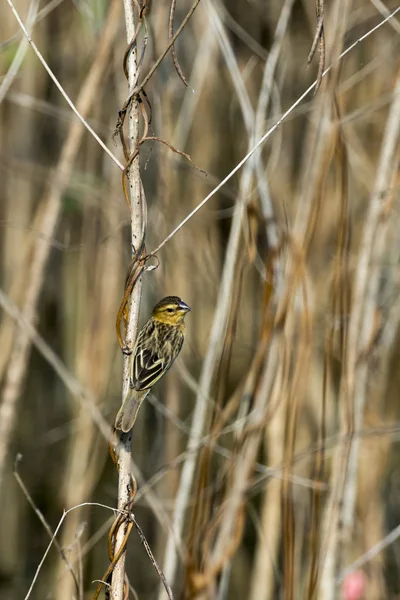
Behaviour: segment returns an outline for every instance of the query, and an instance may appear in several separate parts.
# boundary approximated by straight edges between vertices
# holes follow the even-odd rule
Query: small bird
[[[185,325],[184,321],[186,313],[192,309],[177,296],[167,296],[157,303],[152,312],[152,316],[143,327],[138,336],[134,350],[132,354],[129,391],[117,415],[115,422],[115,428],[125,433],[131,430],[135,422],[141,404],[153,386],[170,368],[181,350],[184,341],[185,331]]]

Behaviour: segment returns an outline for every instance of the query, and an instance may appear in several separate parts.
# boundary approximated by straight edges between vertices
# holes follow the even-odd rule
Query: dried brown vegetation
[[[129,576],[132,598],[167,598],[155,561],[163,571],[176,599],[199,600],[342,599],[353,582],[366,600],[400,598],[399,518],[398,429],[400,289],[399,192],[400,126],[400,11],[397,2],[376,0],[287,0],[280,2],[203,0],[196,2],[138,2],[103,3],[54,1],[46,5],[22,0],[15,5],[45,61],[77,108],[108,148],[108,155],[73,112],[25,39],[8,0],[0,8],[0,596],[6,600],[24,599],[33,583],[31,598],[91,598],[128,528],[128,549],[112,578]],[[191,306],[184,349],[174,368],[142,405],[131,439],[123,439],[126,457],[119,485],[119,508],[124,509],[123,491],[132,466],[137,488],[130,525],[125,520],[107,553],[107,535],[116,515],[118,476],[108,453],[108,437],[121,400],[121,371],[126,389],[128,358],[124,367],[114,325],[119,308],[121,343],[132,344],[138,323],[143,323],[156,299],[169,294],[179,295]],[[126,338],[124,285],[133,249],[142,251],[143,232],[147,251],[157,255],[145,264],[131,263],[133,289],[131,319]],[[125,127],[125,137],[113,136],[117,124]],[[248,152],[252,156],[227,178]],[[179,28],[192,7],[193,13],[179,34]],[[137,47],[126,43],[137,32]]]

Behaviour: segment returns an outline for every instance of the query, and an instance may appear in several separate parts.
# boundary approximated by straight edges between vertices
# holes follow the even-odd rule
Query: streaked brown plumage
[[[143,327],[139,334],[132,356],[131,366],[130,387],[127,395],[116,417],[115,428],[124,432],[130,431],[134,424],[141,404],[153,386],[169,369],[178,355],[182,347],[185,334],[185,328],[184,319],[187,312],[191,310],[189,306],[178,297],[174,296],[165,297],[154,307],[151,317]]]

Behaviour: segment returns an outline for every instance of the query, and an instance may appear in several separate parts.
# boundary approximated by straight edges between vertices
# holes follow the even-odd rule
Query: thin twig
[[[45,18],[62,3],[66,0],[50,0],[44,8],[39,11],[32,25],[35,25]],[[6,40],[0,43],[0,51],[2,51],[12,44],[18,40],[23,37],[23,32],[19,29],[16,33],[11,36]]]
[[[382,16],[386,17],[390,15],[390,11],[387,7],[382,1],[383,0],[370,0],[371,2],[381,14]],[[399,34],[400,32],[400,24],[398,20],[393,18],[390,22],[391,27]]]
[[[76,575],[63,549],[55,538],[55,535],[52,531],[48,523],[44,517],[43,514],[36,505],[33,499],[25,485],[18,471],[18,465],[22,458],[22,455],[17,455],[14,465],[14,475],[20,487],[28,502],[38,517],[49,536],[51,540],[54,540],[54,544],[58,551],[62,559],[65,563],[72,576],[78,596],[80,592],[80,586]]]
[[[136,520],[134,514],[131,514],[130,516],[138,532],[140,538],[151,562],[157,573],[162,582],[169,599],[174,600],[174,597],[171,588],[168,583],[166,579],[164,574],[158,564],[153,554],[142,529]]]
[[[396,541],[400,536],[400,525],[394,529],[386,536],[354,561],[347,567],[337,576],[336,581],[339,584],[343,582],[345,578],[353,572],[366,564],[374,558],[378,554]]]
[[[68,511],[64,511],[62,516],[56,528],[48,546],[47,547],[45,552],[36,570],[36,571],[24,600],[28,600],[30,598],[32,591],[46,558],[57,535],[66,516]]]
[[[317,80],[306,89],[306,90],[295,102],[265,134],[261,138],[255,145],[236,166],[198,205],[198,206],[189,213],[181,222],[150,254],[157,254],[162,247],[173,238],[175,234],[202,208],[242,167],[256,151],[270,136],[306,97],[314,89],[317,84]],[[380,22],[373,28],[357,40],[338,57],[338,61],[342,59],[360,43],[381,27],[395,15],[400,11],[400,7],[397,7],[390,15]],[[334,65],[330,65],[321,76],[324,77],[331,71]]]
[[[70,107],[81,122],[103,149],[120,169],[123,170],[124,168],[122,164],[106,146],[89,124],[78,107],[79,103],[75,106],[54,74],[32,39],[21,19],[21,18],[12,1],[13,0],[7,0],[8,3],[16,19],[26,38],[40,61]]]
[[[201,0],[195,0],[192,6],[184,19],[164,51],[157,60],[152,67],[147,75],[141,83],[130,92],[129,96],[132,97],[139,94],[144,88],[168,53],[171,48],[193,14],[198,5]]]
[[[47,556],[66,517],[69,513],[85,506],[98,506],[107,509],[111,511],[115,511],[116,509],[109,506],[98,503],[85,502],[68,509],[69,510],[64,510],[62,515],[42,558],[37,568],[34,576],[30,586],[24,600],[28,600],[30,597],[34,586]]]
[[[171,144],[165,140],[157,136],[149,136],[141,138],[140,144],[141,144],[147,141],[156,141],[165,145],[172,151],[177,154],[187,159],[194,168],[206,176],[206,172],[197,166],[192,160],[190,156],[186,153],[177,149]]]

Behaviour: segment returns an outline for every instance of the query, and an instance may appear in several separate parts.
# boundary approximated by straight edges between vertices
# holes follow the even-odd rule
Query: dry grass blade
[[[201,0],[195,0],[192,6],[176,32],[171,39],[165,50],[159,57],[141,83],[134,87],[130,93],[125,105],[129,105],[133,98],[141,93],[162,62],[181,33],[197,7],[200,1]]]
[[[324,71],[325,65],[325,43],[324,20],[324,0],[315,0],[316,8],[317,23],[316,27],[316,31],[310,52],[307,61],[309,65],[313,59],[318,43],[320,55],[318,68],[317,83],[314,92],[316,94],[320,86],[322,79],[322,75]]]
[[[156,141],[165,145],[173,152],[183,157],[197,170],[201,173],[206,175],[205,171],[195,165],[190,156],[186,153],[177,149],[171,144],[165,140],[159,137],[155,136],[146,136],[148,137],[143,137],[140,143],[143,143],[147,141]]]
[[[171,44],[171,53],[176,71],[181,80],[187,88],[188,87],[188,83],[183,73],[178,60],[176,53],[174,44]],[[174,19],[176,7],[176,0],[171,0],[170,12],[169,17],[169,24],[168,33],[170,41],[173,37],[173,33]]]

